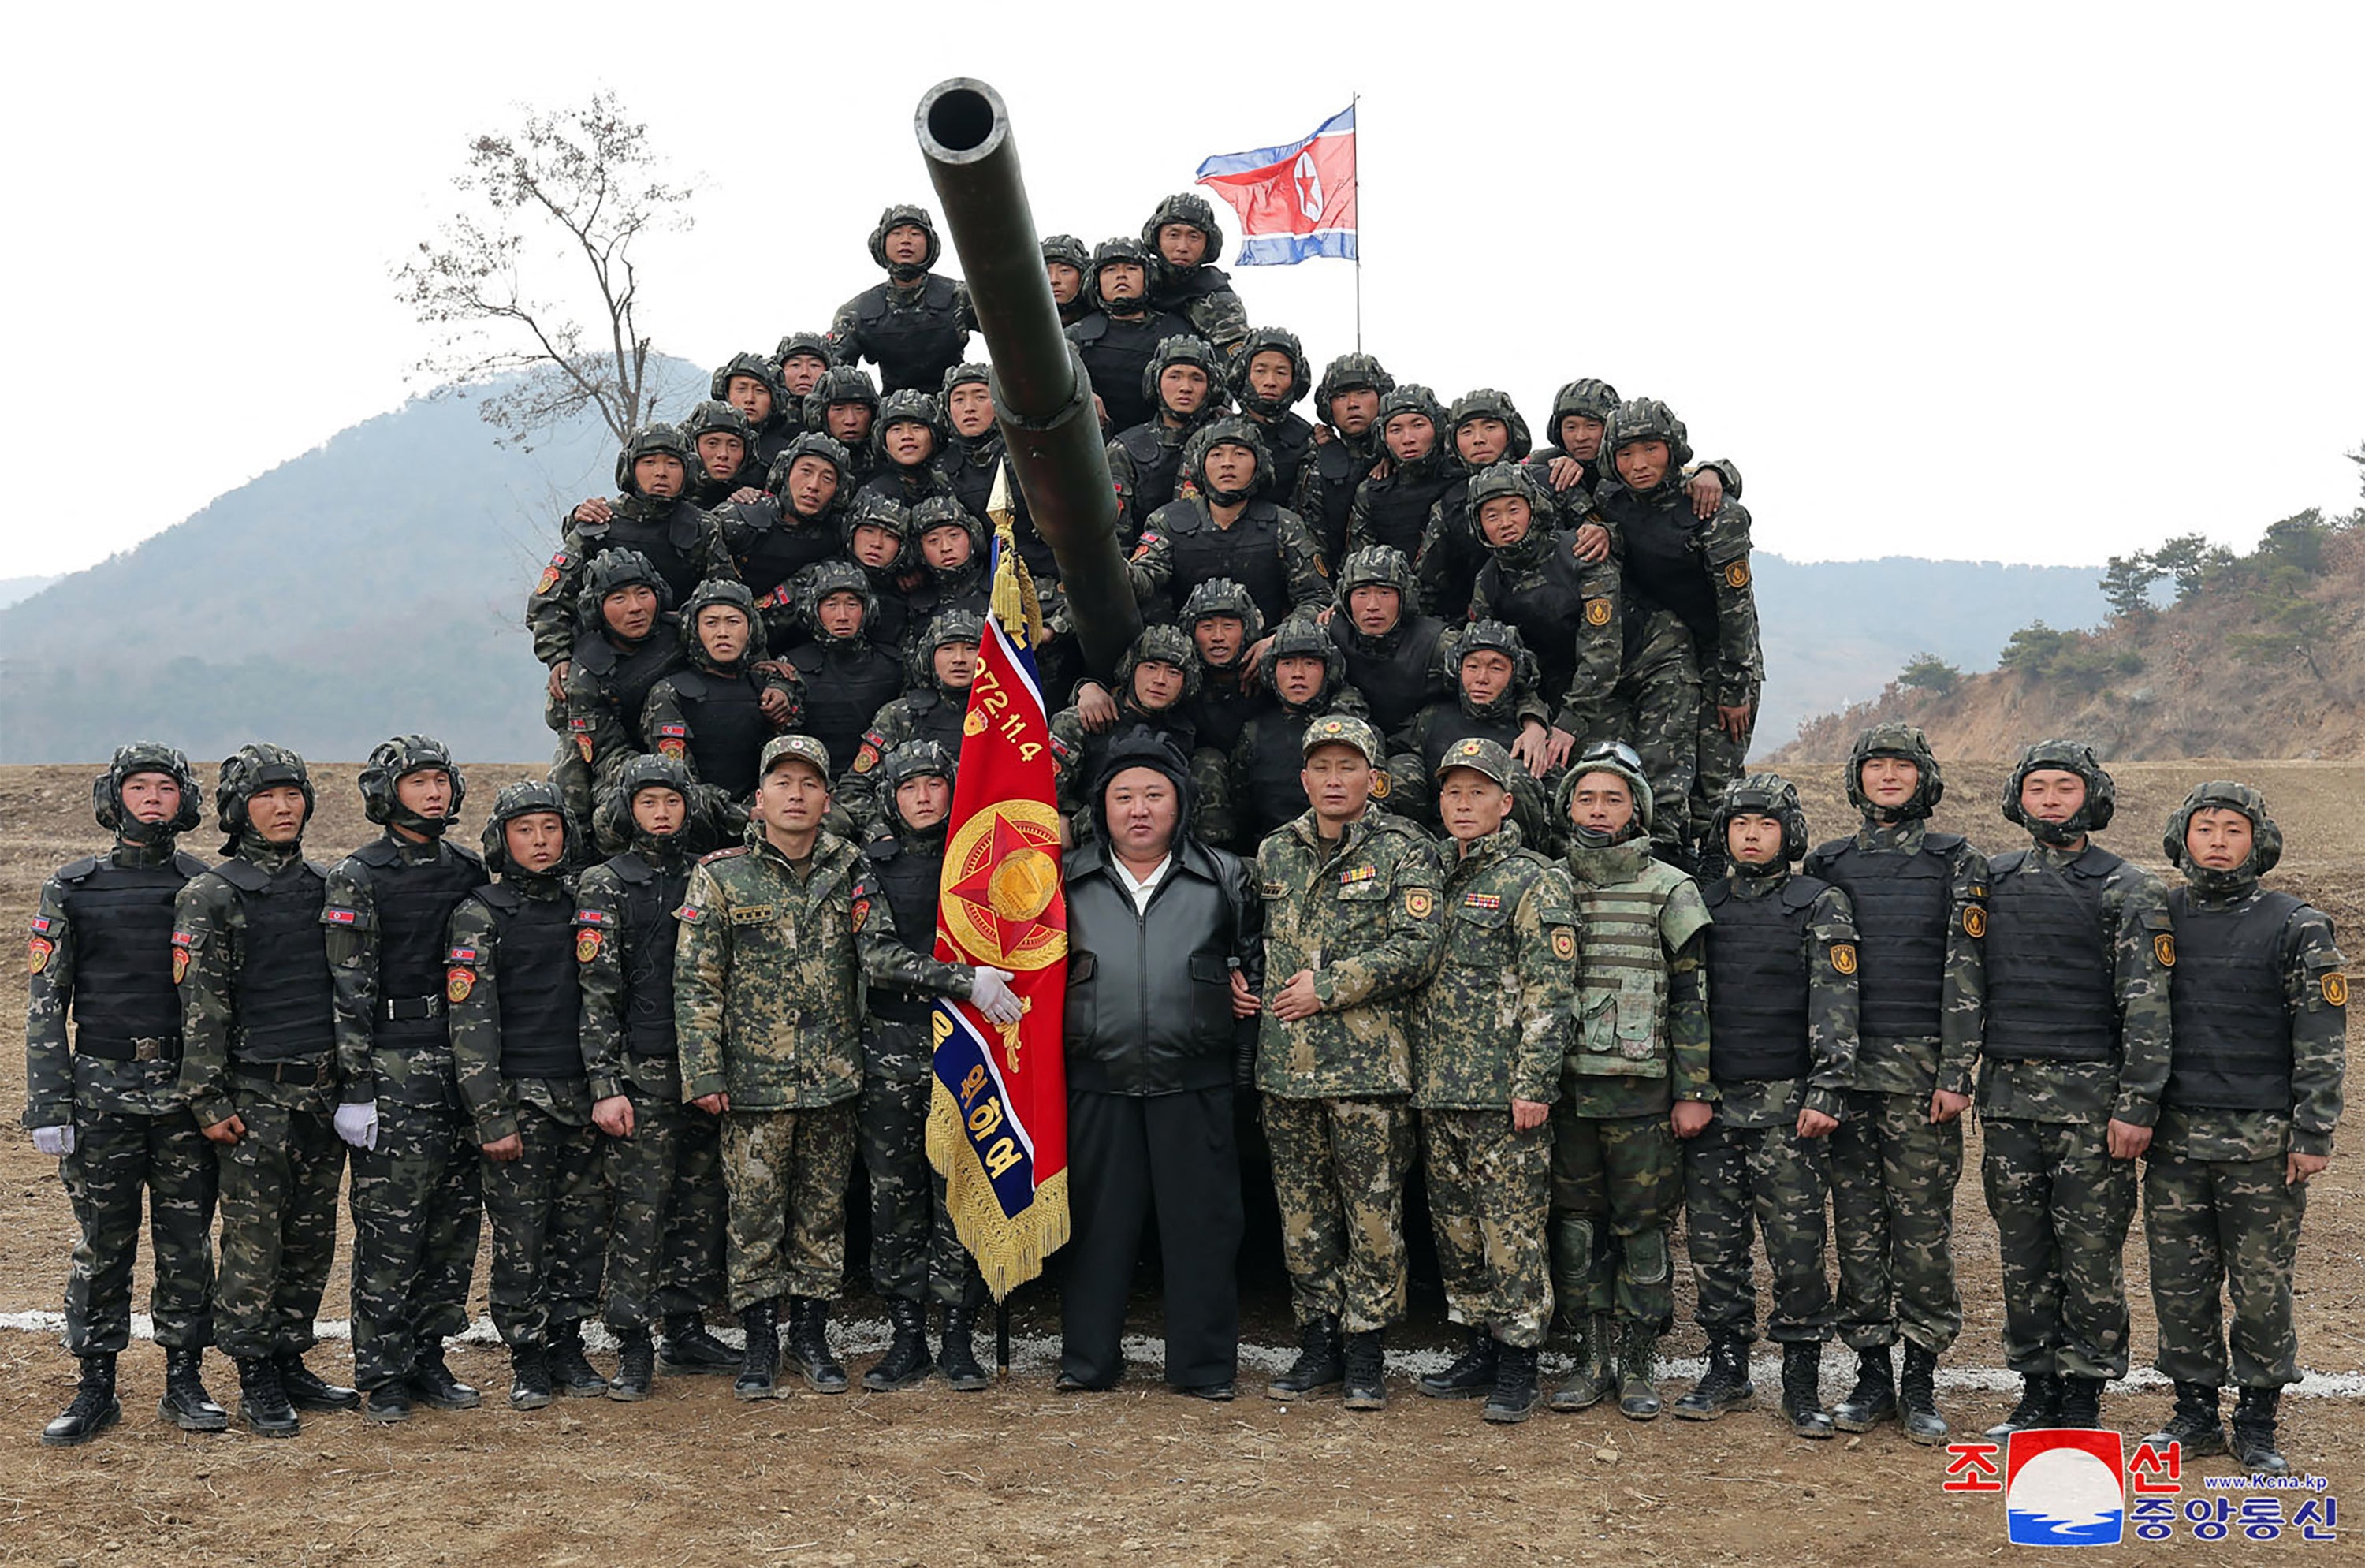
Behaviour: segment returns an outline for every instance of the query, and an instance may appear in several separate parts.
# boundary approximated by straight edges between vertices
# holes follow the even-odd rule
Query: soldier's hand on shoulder
[[[571,669],[571,661],[562,660],[551,666],[547,685],[548,694],[552,700],[564,702],[565,699],[565,683]]]
[[[1597,522],[1585,522],[1576,529],[1574,543],[1574,553],[1577,560],[1586,564],[1596,564],[1607,558],[1610,553],[1611,543],[1609,532],[1606,526]]]
[[[1115,723],[1118,716],[1117,705],[1107,689],[1096,681],[1089,680],[1078,684],[1075,698],[1075,705],[1078,720],[1089,733],[1103,733]]]
[[[1564,454],[1552,458],[1548,465],[1547,475],[1552,488],[1556,491],[1565,491],[1583,482],[1584,464],[1570,456]]]
[[[595,497],[588,498],[577,505],[570,515],[570,521],[579,523],[603,524],[612,520],[613,509],[605,498]]]
[[[1691,498],[1696,517],[1703,521],[1714,517],[1723,502],[1724,489],[1721,474],[1712,467],[1702,466],[1686,483],[1686,493]]]

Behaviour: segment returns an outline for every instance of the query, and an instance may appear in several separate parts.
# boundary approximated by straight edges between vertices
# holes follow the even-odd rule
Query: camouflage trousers
[[[1607,720],[1618,736],[1634,747],[1653,789],[1654,837],[1678,840],[1685,834],[1699,766],[1699,714],[1702,703],[1701,680],[1688,630],[1669,612],[1659,611],[1650,618],[1640,652],[1625,667],[1613,692]]]
[[[1607,1314],[1666,1333],[1674,1316],[1669,1231],[1682,1196],[1683,1161],[1666,1114],[1610,1117],[1581,1117],[1554,1105],[1552,1120],[1552,1278],[1564,1326],[1580,1326],[1588,1315]]]
[[[1552,1315],[1552,1289],[1545,1236],[1550,1205],[1551,1131],[1545,1126],[1516,1131],[1508,1110],[1424,1110],[1418,1114],[1430,1220],[1452,1322],[1490,1327],[1502,1343],[1527,1348],[1541,1347]]]
[[[1284,1263],[1289,1274],[1294,1316],[1300,1326],[1335,1316],[1348,1333],[1382,1329],[1403,1316],[1407,1290],[1407,1259],[1401,1222],[1403,1189],[1414,1149],[1414,1114],[1402,1099],[1292,1099],[1268,1095],[1262,1098],[1262,1115],[1282,1222]]]
[[[298,1108],[249,1093],[241,1085],[231,1098],[245,1131],[237,1143],[219,1147],[220,1264],[215,1301],[215,1339],[225,1353],[237,1359],[304,1352],[316,1343],[315,1321],[332,1264],[336,1239],[338,1198],[346,1147],[336,1135],[327,1109]]]
[[[350,1205],[353,1226],[351,1275],[353,1347],[357,1384],[365,1391],[399,1382],[411,1372],[420,1350],[464,1331],[469,1323],[467,1300],[482,1229],[482,1158],[467,1116],[454,1106],[406,1104],[380,1099],[376,1148],[352,1150]]]
[[[1833,1233],[1838,1258],[1840,1336],[1849,1348],[1860,1350],[1890,1345],[1900,1338],[1943,1356],[1959,1334],[1961,1315],[1951,1248],[1954,1200],[1963,1161],[1962,1120],[1932,1125],[1927,1093],[1854,1092],[1840,1126],[1829,1135]]]
[[[1999,1233],[2005,1311],[2004,1346],[2008,1371],[2113,1379],[2124,1375],[2128,1362],[2129,1319],[2124,1290],[2123,1251],[2136,1202],[2135,1162],[2109,1158],[2102,1126],[1988,1117],[1983,1120],[1983,1188]]]
[[[1726,734],[1719,722],[1717,705],[1723,698],[1712,678],[1704,677],[1696,718],[1696,765],[1687,808],[1693,842],[1703,843],[1709,834],[1715,811],[1726,789],[1744,776],[1748,753],[1758,711],[1754,703],[1741,739],[1736,741]]]
[[[132,1282],[140,1229],[142,1193],[146,1193],[153,1277],[149,1305],[157,1343],[168,1349],[204,1349],[214,1339],[214,1260],[211,1233],[218,1192],[217,1155],[185,1108],[157,1116],[77,1107],[73,1114],[75,1149],[59,1163],[79,1228],[65,1294],[66,1348],[76,1355],[121,1352],[129,1344]]]
[[[503,1342],[513,1346],[546,1343],[552,1328],[588,1319],[597,1308],[607,1227],[608,1200],[600,1178],[600,1132],[593,1125],[571,1126],[532,1103],[521,1103],[516,1121],[524,1151],[514,1160],[483,1162],[484,1204],[493,1236],[488,1293],[492,1321]]]
[[[731,1307],[734,1311],[784,1295],[833,1298],[840,1293],[845,1271],[846,1195],[853,1158],[855,1106],[848,1102],[799,1110],[727,1112],[721,1126],[723,1166],[729,1194],[728,1272]]]
[[[1192,827],[1194,834],[1206,843],[1253,857],[1255,845],[1239,846],[1239,820],[1232,794],[1228,756],[1214,747],[1203,746],[1193,751],[1187,768],[1195,797]]]
[[[562,732],[546,781],[560,791],[572,820],[578,824],[592,822],[596,778],[591,763],[584,759],[571,736]],[[552,726],[564,732],[566,721],[563,716]]]
[[[986,1298],[986,1288],[976,1263],[959,1239],[946,1204],[946,1179],[933,1170],[925,1150],[925,1134],[934,1081],[902,1081],[870,1075],[865,1080],[857,1113],[858,1144],[870,1191],[870,1278],[880,1297],[978,1307]]]
[[[721,1167],[721,1136],[718,1118],[668,1095],[627,1081],[633,1122],[631,1137],[601,1140],[613,1215],[608,1242],[605,1322],[620,1329],[654,1325],[670,1315],[699,1312],[723,1300],[723,1258],[729,1204]]]
[[[1697,1294],[1695,1318],[1712,1338],[1756,1339],[1756,1302],[1752,1255],[1752,1227],[1761,1235],[1773,1289],[1765,1337],[1777,1343],[1818,1342],[1830,1338],[1834,1314],[1826,1262],[1824,1203],[1829,1182],[1829,1155],[1821,1138],[1800,1138],[1790,1123],[1761,1127],[1731,1127],[1719,1119],[1681,1147],[1684,1169],[1687,1238]]]
[[[2145,1167],[2143,1195],[2151,1287],[2158,1326],[2158,1370],[2172,1380],[2224,1388],[2229,1378],[2221,1289],[2232,1297],[2231,1383],[2241,1388],[2278,1388],[2299,1381],[2292,1289],[2296,1240],[2305,1205],[2305,1186],[2286,1186],[2283,1155],[2255,1160],[2213,1161],[2154,1155]]]

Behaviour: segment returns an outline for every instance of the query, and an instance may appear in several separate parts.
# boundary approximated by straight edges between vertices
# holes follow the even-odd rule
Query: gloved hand
[[[987,966],[975,968],[970,998],[989,1021],[1001,1026],[1017,1023],[1023,1015],[1023,1004],[1007,982],[1013,978],[1011,972]]]
[[[31,1136],[36,1149],[43,1155],[53,1158],[62,1158],[72,1155],[75,1148],[75,1133],[71,1124],[33,1129]]]
[[[333,1114],[333,1126],[338,1136],[354,1148],[374,1151],[376,1142],[378,1120],[377,1108],[374,1101],[339,1104]]]

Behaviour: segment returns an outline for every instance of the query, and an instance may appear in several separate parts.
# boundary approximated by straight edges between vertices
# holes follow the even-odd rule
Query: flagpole
[[[1351,92],[1351,113],[1354,115],[1356,127],[1356,181],[1359,215],[1356,232],[1357,250],[1354,263],[1355,339],[1357,354],[1362,354],[1362,312],[1360,218],[1360,94]]]

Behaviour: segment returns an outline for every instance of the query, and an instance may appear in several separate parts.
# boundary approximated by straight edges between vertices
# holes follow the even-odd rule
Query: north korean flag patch
[[[53,923],[52,918],[36,913],[31,920],[31,931],[37,935],[48,934],[51,929]]]
[[[685,903],[674,912],[676,918],[687,924],[695,924],[704,918],[705,911],[699,906]]]
[[[323,923],[348,926],[357,924],[358,913],[353,910],[331,906],[324,908],[322,913]]]

